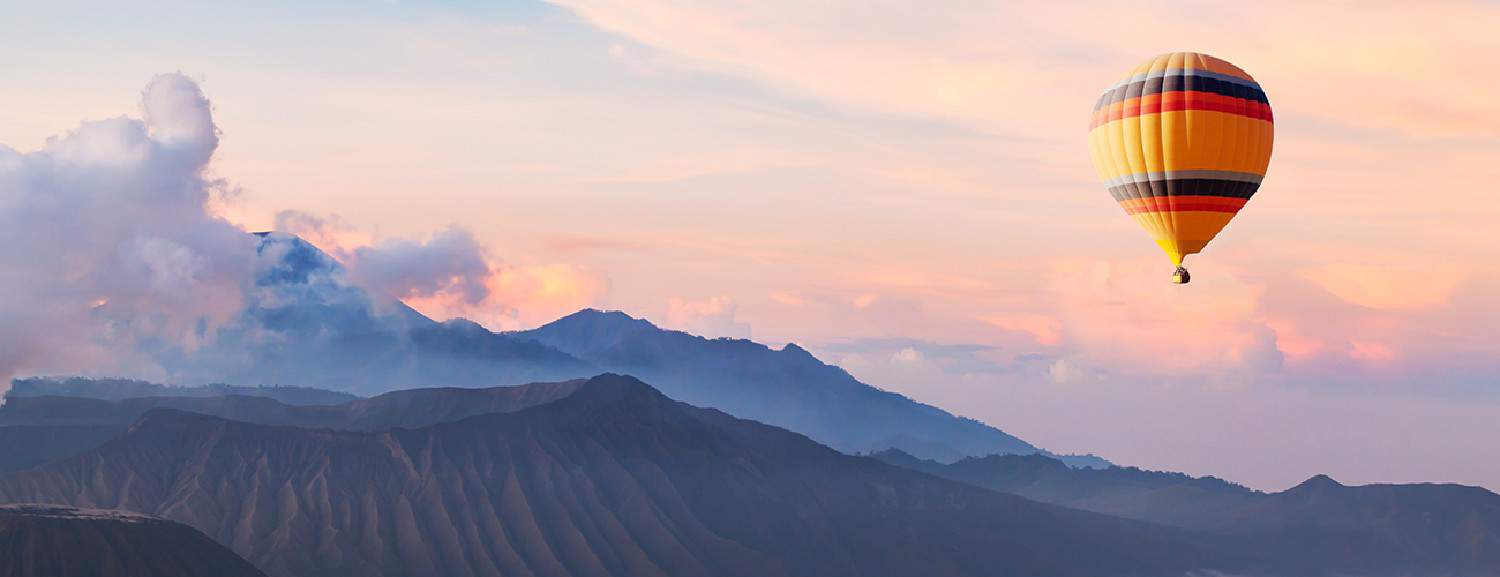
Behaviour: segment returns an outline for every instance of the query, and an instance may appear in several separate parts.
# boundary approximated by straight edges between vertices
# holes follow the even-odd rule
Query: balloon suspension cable
[[[1186,268],[1179,265],[1175,270],[1172,277],[1172,282],[1175,284],[1188,284],[1191,280],[1191,276]]]

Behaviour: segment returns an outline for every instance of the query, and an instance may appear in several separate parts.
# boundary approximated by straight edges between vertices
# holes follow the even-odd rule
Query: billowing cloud
[[[428,316],[440,320],[461,317],[478,322],[494,330],[513,330],[531,328],[586,307],[598,306],[609,291],[609,284],[603,276],[581,266],[565,263],[513,265],[504,261],[466,229],[454,224],[424,239],[396,238],[376,238],[335,215],[325,215],[289,210],[276,214],[275,229],[298,235],[328,252],[345,266],[352,282],[377,293],[399,299]],[[575,246],[570,239],[563,251],[617,247],[601,239],[588,239]]]
[[[443,230],[422,241],[403,239],[387,239],[370,246],[359,247],[350,251],[348,265],[357,282],[372,290],[404,299],[442,299],[473,306],[484,302],[490,297],[489,278],[495,274],[484,249],[469,231],[454,226]]]
[[[142,118],[122,117],[86,122],[70,133],[52,138],[43,149],[23,153],[0,145],[0,243],[7,247],[0,259],[0,394],[8,387],[11,376],[21,372],[151,372],[150,361],[130,354],[141,345],[193,347],[238,310],[253,265],[254,237],[208,210],[213,197],[226,187],[206,172],[219,140],[209,102],[194,81],[178,73],[155,77],[143,92]]]
[[[438,321],[462,316],[498,331],[531,328],[571,312],[599,304],[610,288],[605,278],[582,267],[565,263],[514,265],[504,262],[468,230],[454,224],[424,239],[372,237],[336,216],[282,210],[275,219],[277,230],[297,235],[318,246],[340,261],[348,272],[350,282],[380,295],[398,299]]]

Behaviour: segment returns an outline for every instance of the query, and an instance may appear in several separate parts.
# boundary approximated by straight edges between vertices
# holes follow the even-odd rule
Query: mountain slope
[[[12,505],[0,507],[0,577],[127,577],[140,576],[163,577],[265,577],[264,573],[198,531],[180,524],[140,514],[34,505]]]
[[[691,404],[719,408],[734,415],[794,430],[844,452],[865,452],[894,447],[928,457],[949,460],[964,456],[998,453],[1033,454],[1039,448],[990,426],[864,384],[841,369],[822,362],[794,343],[778,351],[748,340],[708,339],[662,328],[619,312],[589,310],[581,311],[534,330],[512,333],[516,338],[531,339],[587,361],[603,369],[636,375],[661,388],[667,395]],[[1103,460],[1084,458],[1078,464],[1101,465]]]
[[[85,451],[122,432],[150,410],[167,408],[253,423],[360,431],[373,431],[399,427],[416,428],[486,413],[509,412],[555,400],[573,393],[583,380],[480,389],[441,388],[400,391],[336,405],[294,406],[270,398],[231,395],[216,397],[142,397],[108,401],[90,398],[42,396],[13,398],[0,407],[0,472],[21,470]]]
[[[125,434],[84,455],[0,478],[0,500],[54,502],[148,511],[195,526],[275,575],[830,575],[1175,575],[1198,567],[1236,564],[1198,537],[1177,530],[1045,505],[838,453],[794,433],[673,402],[635,379],[605,374],[581,385],[569,396],[511,413],[486,414],[428,427],[361,433],[256,425],[173,411],[152,411]]]
[[[1203,528],[1205,519],[1217,518],[1234,509],[1257,501],[1264,494],[1215,478],[1195,478],[1179,473],[1148,471],[1130,467],[1113,467],[1106,469],[1077,469],[1044,455],[997,455],[967,458],[948,464],[917,458],[899,450],[888,450],[870,455],[887,463],[986,488],[1073,508],[1191,528]]]
[[[392,297],[371,294],[349,280],[339,261],[294,235],[261,232],[259,273],[243,314],[220,329],[211,341],[192,351],[170,349],[152,352],[175,382],[218,382],[312,386],[368,394],[417,387],[446,386],[476,387],[583,378],[606,371],[636,374],[662,387],[673,397],[798,431],[845,452],[863,452],[895,447],[923,456],[949,461],[972,455],[1038,453],[1037,447],[997,429],[867,385],[792,344],[778,351],[750,341],[702,338],[663,329],[620,313],[584,310],[529,332],[495,333],[464,320],[436,323]],[[1074,466],[1108,466],[1101,458],[1065,457]]]
[[[1350,575],[1459,575],[1473,577],[1500,577],[1500,496],[1482,488],[1448,484],[1434,484],[1345,486],[1321,474],[1291,489],[1271,495],[1203,524],[1226,534],[1238,535],[1293,558],[1304,558],[1303,566],[1335,567]]]
[[[74,455],[97,446],[120,432],[124,427],[108,425],[0,425],[0,473],[25,469],[57,459]]]
[[[1265,494],[1216,479],[1117,467],[1106,470],[1079,470],[1042,456],[996,456],[966,459],[946,465],[893,450],[872,455],[884,462],[971,484],[1054,504],[1232,536],[1257,549],[1274,552],[1283,562],[1280,570],[1311,574],[1500,576],[1500,496],[1481,488],[1438,484],[1344,486],[1323,475],[1281,493]]]

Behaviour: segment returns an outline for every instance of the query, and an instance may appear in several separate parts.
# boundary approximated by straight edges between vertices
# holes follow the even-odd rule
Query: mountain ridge
[[[510,413],[486,413],[420,428],[357,432],[260,425],[165,409],[150,410],[130,431],[83,455],[0,477],[0,501],[59,501],[85,506],[143,510],[193,525],[276,576],[398,575],[990,575],[1002,566],[1027,575],[1180,574],[1201,564],[1240,562],[1216,543],[1179,530],[1045,505],[912,472],[820,446],[803,435],[679,403],[634,378],[601,374],[565,397]],[[128,484],[96,483],[95,479],[131,479]]]
[[[1219,479],[1122,467],[1099,470],[1074,469],[1042,456],[1007,455],[965,459],[951,464],[919,459],[895,450],[871,455],[887,463],[974,485],[1054,504],[1228,536],[1265,550],[1277,551],[1289,561],[1281,570],[1314,573],[1319,570],[1346,575],[1441,575],[1500,576],[1500,496],[1481,487],[1428,483],[1403,485],[1381,484],[1346,486],[1321,473],[1285,491],[1270,493],[1255,491]]]
[[[661,388],[668,396],[696,405],[721,408],[737,416],[795,430],[844,452],[859,453],[894,447],[939,458],[956,458],[971,454],[1007,453],[1028,454],[1045,451],[997,428],[861,382],[840,367],[824,363],[794,342],[777,349],[746,339],[710,339],[660,327],[620,311],[584,309],[537,328],[506,333],[517,338],[532,339],[589,362],[605,370],[636,375]],[[1076,466],[1107,466],[1108,462],[1093,456],[1065,457]]]

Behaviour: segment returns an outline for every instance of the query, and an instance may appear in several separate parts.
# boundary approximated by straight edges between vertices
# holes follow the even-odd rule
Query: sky
[[[984,421],[1056,452],[1093,452],[1122,464],[1218,476],[1275,491],[1322,472],[1346,483],[1442,481],[1500,487],[1500,237],[1492,225],[1500,218],[1500,78],[1486,73],[1500,54],[1500,5],[1486,2],[1277,2],[1256,3],[1141,2],[1128,12],[1102,2],[710,2],[561,0],[557,2],[39,3],[2,1],[0,143],[21,153],[59,146],[87,120],[142,117],[143,86],[176,71],[200,87],[217,127],[205,180],[192,183],[211,213],[184,221],[196,228],[288,229],[363,267],[374,281],[433,317],[469,317],[497,331],[533,327],[585,306],[620,310],[690,332],[802,345],[867,382]],[[1267,179],[1252,202],[1204,253],[1190,258],[1193,284],[1172,286],[1168,261],[1097,183],[1085,143],[1090,110],[1100,91],[1148,56],[1182,49],[1213,54],[1244,67],[1264,86],[1276,115],[1276,146]],[[417,250],[455,247],[466,257],[434,264]]]

